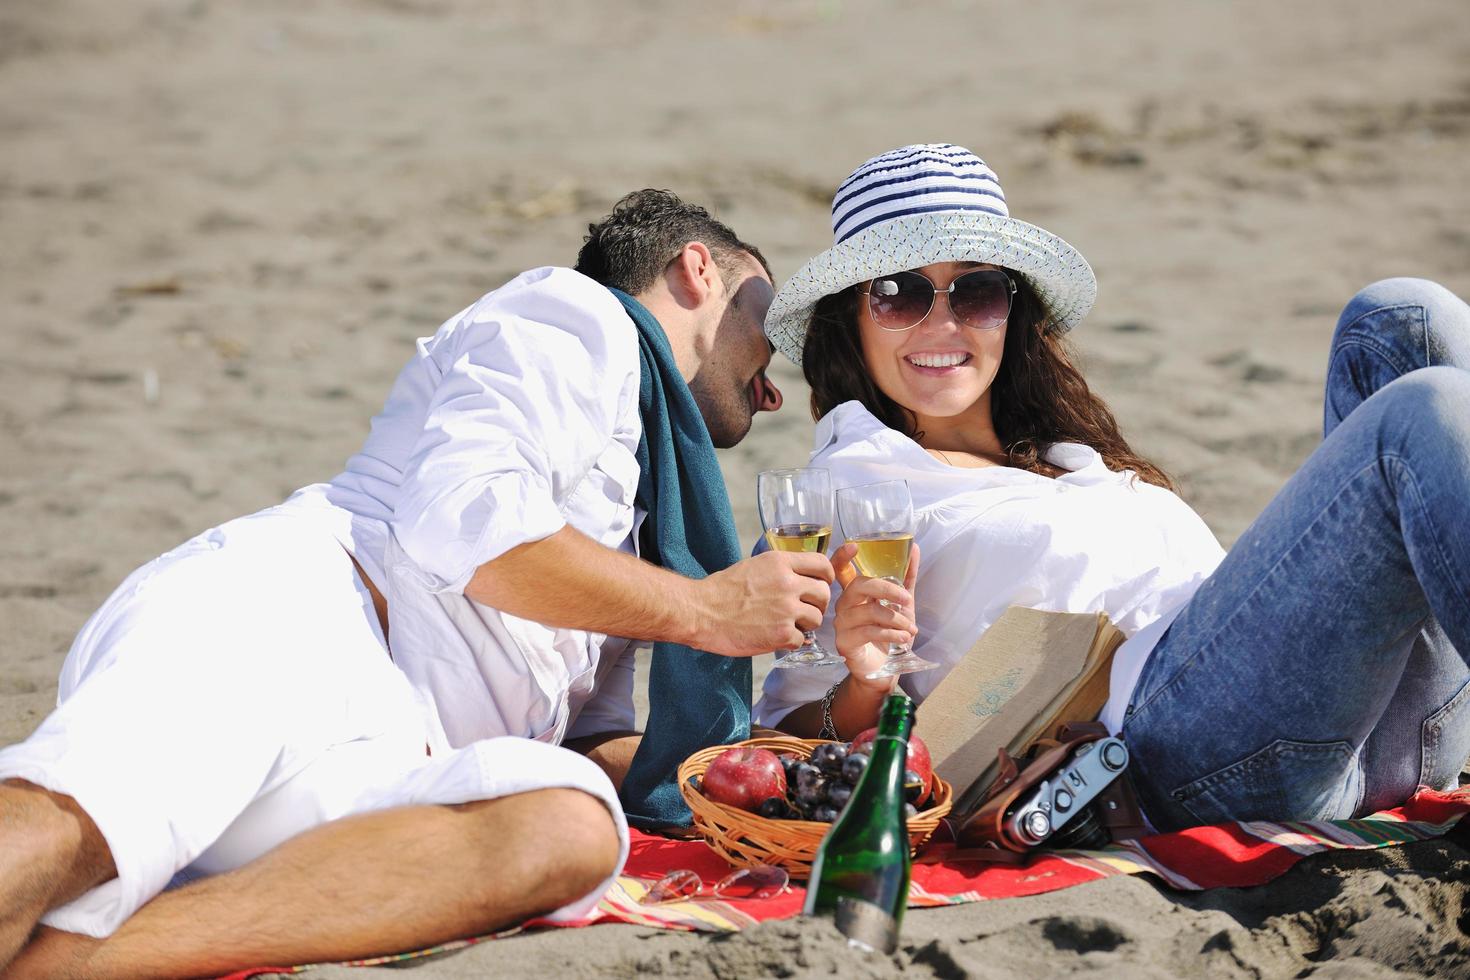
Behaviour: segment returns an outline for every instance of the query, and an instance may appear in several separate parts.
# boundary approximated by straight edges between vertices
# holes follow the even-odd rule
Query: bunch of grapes
[[[861,751],[853,752],[850,743],[830,742],[816,746],[809,760],[786,754],[779,757],[785,771],[787,790],[786,797],[771,797],[762,803],[757,812],[766,818],[831,822],[838,817],[849,801],[858,782],[868,765],[869,755]],[[911,818],[917,813],[916,803],[924,793],[924,782],[916,772],[905,771],[905,814]]]

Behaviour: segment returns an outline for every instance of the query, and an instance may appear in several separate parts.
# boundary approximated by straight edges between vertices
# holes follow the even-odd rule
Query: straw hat
[[[903,147],[867,160],[840,185],[834,197],[832,212],[835,245],[811,260],[781,287],[766,318],[765,331],[774,346],[799,366],[813,308],[820,298],[874,278],[945,261],[983,262],[1000,266],[1023,275],[1046,305],[1058,329],[1066,331],[1082,320],[1096,299],[1096,280],[1088,263],[1069,243],[1039,227],[1011,218],[997,176],[982,160],[965,148],[949,144],[922,144]]]

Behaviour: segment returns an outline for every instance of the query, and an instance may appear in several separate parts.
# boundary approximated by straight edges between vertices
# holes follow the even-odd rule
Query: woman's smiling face
[[[988,420],[988,393],[1002,360],[1007,324],[983,329],[960,324],[952,313],[949,295],[936,295],[929,313],[917,325],[902,331],[883,330],[874,321],[867,296],[860,296],[857,313],[862,353],[870,376],[883,393],[918,416],[918,429],[926,429],[925,420],[952,419],[979,407]],[[945,290],[961,274],[997,266],[967,262],[941,262],[916,269],[939,290]]]

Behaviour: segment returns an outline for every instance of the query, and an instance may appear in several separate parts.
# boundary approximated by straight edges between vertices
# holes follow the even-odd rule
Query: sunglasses
[[[959,324],[979,329],[995,329],[1007,320],[1017,287],[1008,274],[1000,270],[978,270],[957,276],[947,288],[940,289],[924,275],[916,271],[905,271],[873,279],[858,291],[867,296],[870,313],[877,327],[889,331],[902,331],[914,327],[925,319],[934,306],[936,293],[946,293],[952,314]]]
[[[759,865],[749,868],[739,869],[724,877],[706,892],[700,876],[691,870],[674,870],[654,883],[638,902],[644,905],[655,905],[677,901],[686,901],[704,897],[728,900],[770,898],[790,891],[789,876],[783,868],[769,865]]]

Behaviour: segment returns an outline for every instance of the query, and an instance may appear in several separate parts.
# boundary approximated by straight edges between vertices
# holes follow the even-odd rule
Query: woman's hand
[[[882,579],[863,577],[851,565],[857,549],[855,545],[847,542],[834,555],[832,561],[838,579],[845,586],[836,603],[834,622],[837,651],[846,660],[852,683],[862,689],[886,694],[893,689],[894,677],[867,680],[866,675],[881,666],[886,658],[888,645],[894,643],[911,643],[917,634],[914,612],[913,590],[919,565],[919,548],[913,545],[903,588]]]

